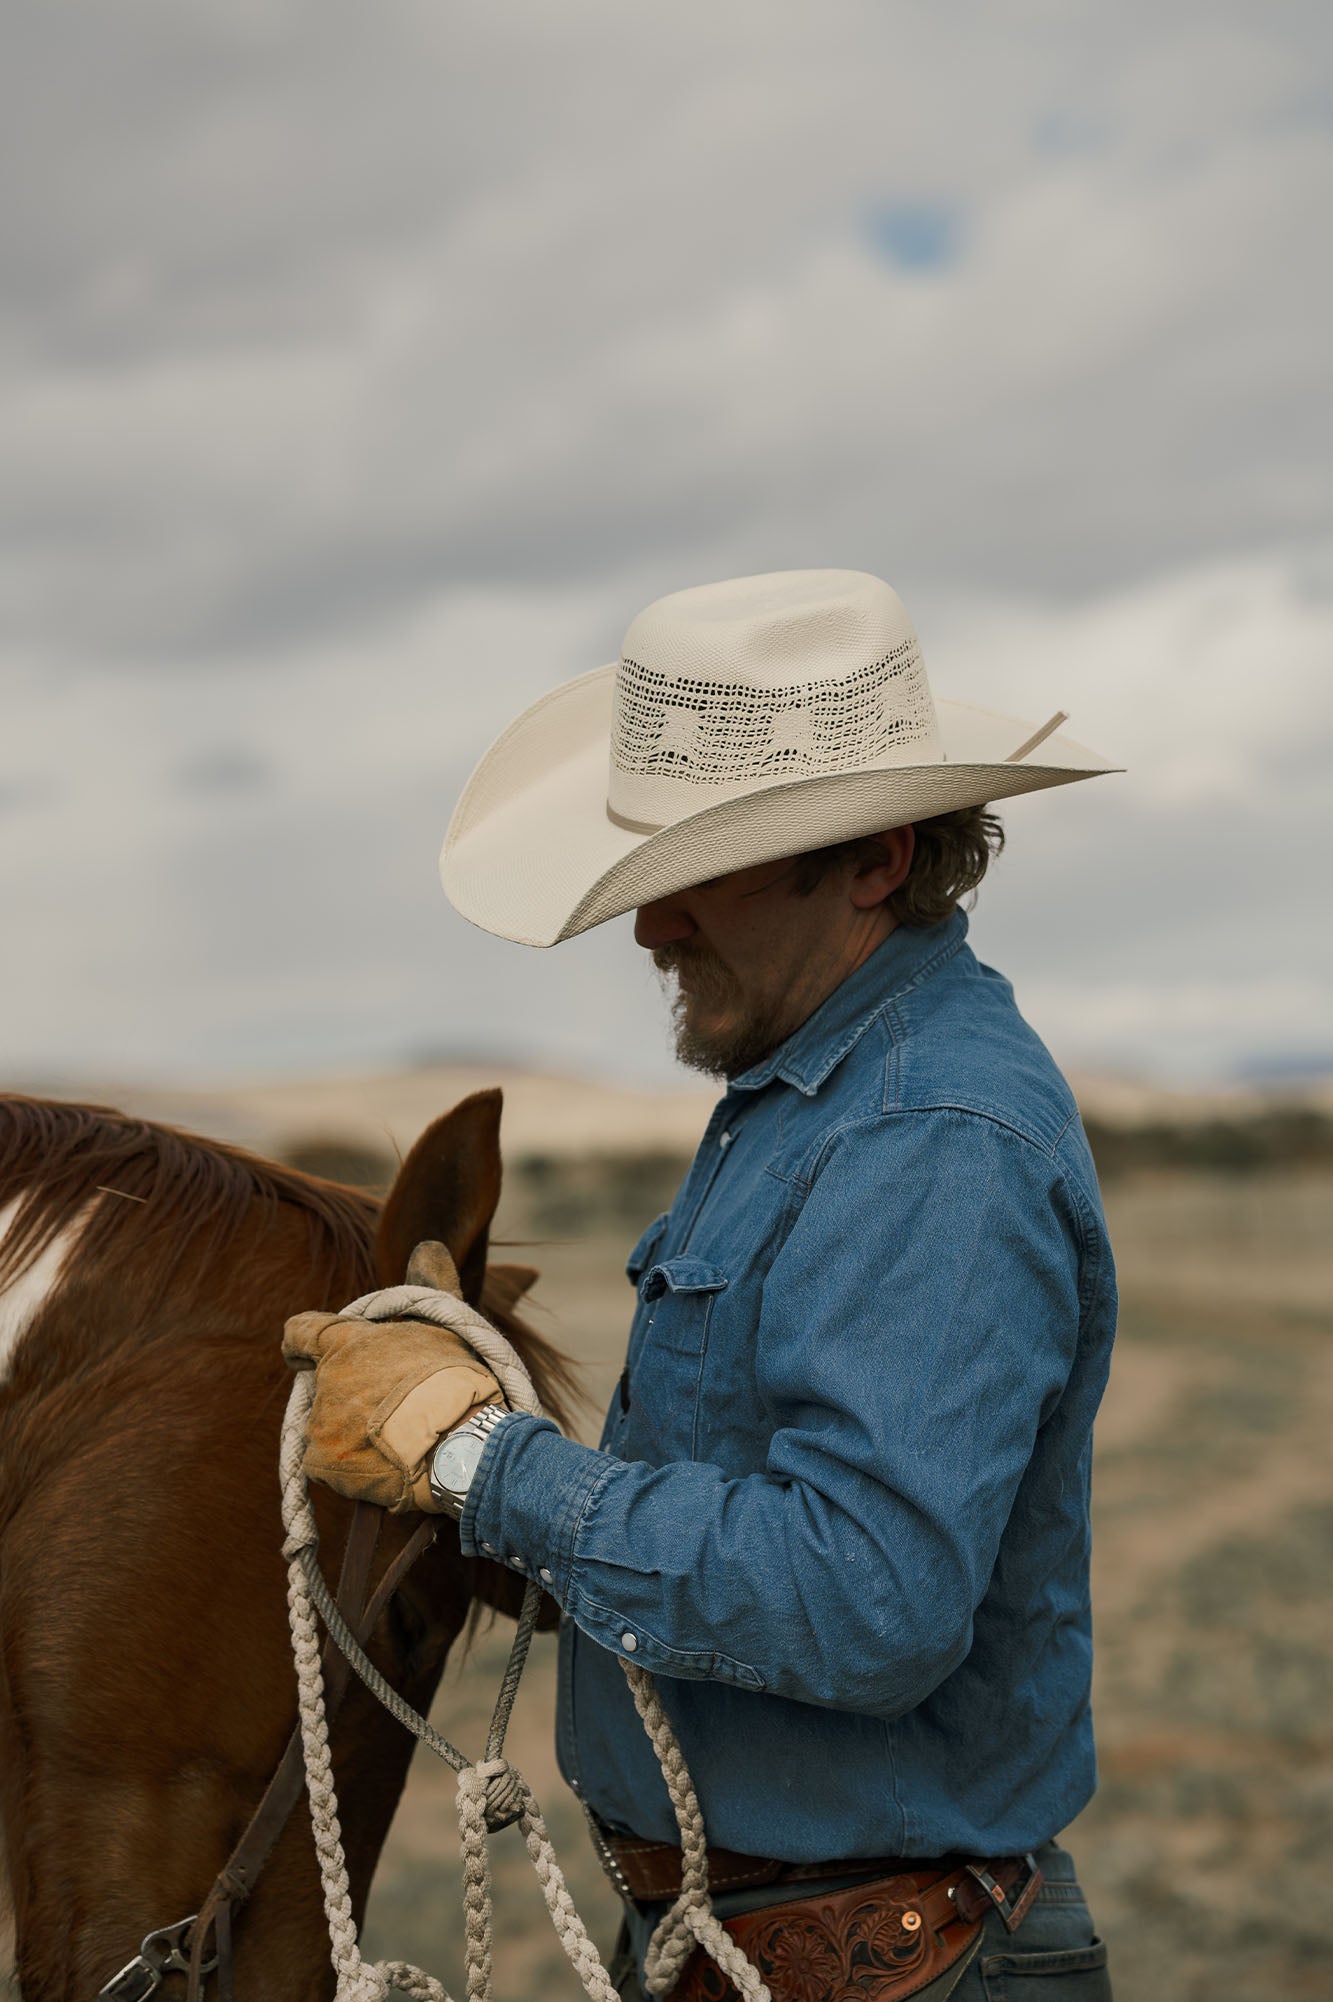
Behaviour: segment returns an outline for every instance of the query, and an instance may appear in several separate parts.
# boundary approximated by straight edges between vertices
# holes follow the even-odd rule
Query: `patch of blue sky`
[[[1047,110],[1037,118],[1032,129],[1033,148],[1041,155],[1057,157],[1074,156],[1105,152],[1111,143],[1111,126],[1109,117],[1071,108]]]
[[[915,274],[943,270],[957,263],[963,253],[965,216],[961,204],[952,201],[917,198],[876,203],[866,211],[864,232],[877,255],[902,270]]]

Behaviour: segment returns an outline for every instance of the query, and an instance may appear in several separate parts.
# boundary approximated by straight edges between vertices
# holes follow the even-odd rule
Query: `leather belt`
[[[999,1911],[1011,1931],[1022,1922],[1042,1879],[1031,1855],[978,1861],[959,1856],[931,1859],[892,1857],[845,1859],[819,1863],[789,1863],[709,1846],[708,1881],[713,1892],[839,1879],[909,1879],[922,1888],[945,1882],[952,1888],[950,1916],[977,1919],[991,1906]],[[610,1880],[621,1895],[646,1903],[670,1901],[681,1892],[683,1858],[679,1846],[619,1834],[593,1822],[594,1841]]]

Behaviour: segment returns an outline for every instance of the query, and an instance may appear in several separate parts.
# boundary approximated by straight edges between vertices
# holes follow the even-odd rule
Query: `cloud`
[[[511,1050],[533,1062],[656,1077],[670,1068],[652,974],[623,921],[545,954],[478,934],[444,905],[434,861],[451,806],[477,753],[517,707],[555,680],[613,656],[628,609],[613,591],[452,593],[380,637],[373,661],[355,641],[267,661],[198,663],[186,677],[63,670],[28,681],[22,736],[5,747],[35,791],[0,858],[0,899],[12,936],[41,944],[15,957],[6,982],[6,1061],[11,1072],[192,1073],[393,1061],[418,1050]],[[1035,1023],[1069,1062],[1117,1062],[1195,1077],[1225,1071],[1255,1054],[1323,1048],[1333,995],[1333,948],[1312,915],[1328,814],[1322,780],[1333,744],[1333,595],[1318,593],[1308,569],[1260,556],[1065,605],[990,599],[918,616],[938,690],[1037,720],[1064,705],[1077,732],[1128,765],[1127,774],[1009,804],[1009,849],[984,887],[973,925],[977,947],[1012,976]]]
[[[526,959],[469,933],[438,907],[432,861],[451,798],[487,736],[544,686],[612,654],[633,611],[678,584],[790,564],[851,563],[889,575],[916,610],[937,682],[1041,717],[1057,706],[1131,764],[1131,777],[1012,810],[1013,847],[978,913],[978,932],[1023,973],[1062,1046],[1110,1040],[1147,1062],[1226,1064],[1264,1039],[1262,1007],[1204,1017],[1198,983],[1231,992],[1247,951],[1295,998],[1273,1007],[1272,1038],[1290,1042],[1327,992],[1328,969],[1309,920],[1302,858],[1322,852],[1333,420],[1326,375],[1333,274],[1317,254],[1333,187],[1325,13],[1301,0],[1161,8],[1019,1],[955,11],[844,0],[631,12],[599,0],[552,8],[327,0],[63,7],[16,0],[0,101],[16,164],[0,228],[8,308],[0,346],[0,618],[4,624],[0,920],[20,950],[6,1017],[8,1062],[210,1067],[387,1056],[415,1044],[498,1036],[546,1057],[641,1067],[651,984],[614,936]],[[1027,843],[1058,812],[1060,844]]]
[[[1333,141],[1312,100],[1300,10],[1203,12],[1075,9],[1037,34],[1026,6],[974,11],[961,60],[956,25],[930,9],[835,8],[840,34],[796,6],[734,12],[687,8],[662,23],[593,5],[511,11],[292,7],[277,18],[142,5],[108,26],[95,9],[19,8],[10,66],[14,129],[29,162],[7,249],[16,328],[7,396],[9,518],[26,526],[6,587],[19,629],[164,659],[373,621],[455,579],[600,578],[649,558],[671,579],[710,560],[723,572],[817,538],[903,576],[1082,590],[1146,567],[1304,530],[1328,501],[1327,262],[1308,256],[1333,182]],[[1054,154],[1036,135],[1053,114],[1100,125],[1104,143]],[[918,241],[912,269],[866,242],[865,214]],[[937,252],[966,208],[968,253],[946,264]],[[923,286],[923,229],[938,246]]]

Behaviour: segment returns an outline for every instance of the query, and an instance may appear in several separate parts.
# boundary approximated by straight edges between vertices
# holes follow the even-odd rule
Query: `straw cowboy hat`
[[[619,660],[561,685],[525,710],[486,752],[464,790],[445,837],[440,870],[446,894],[462,915],[484,929],[519,943],[546,947],[648,902],[733,870],[1005,797],[1080,780],[1117,768],[1059,731],[1063,711],[1040,725],[932,696],[912,623],[894,590],[874,576],[846,570],[804,570],[756,576],[675,592],[652,603],[629,627]]]

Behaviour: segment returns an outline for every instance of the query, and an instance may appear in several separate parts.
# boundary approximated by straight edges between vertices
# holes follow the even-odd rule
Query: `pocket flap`
[[[645,1272],[640,1283],[640,1296],[646,1300],[656,1299],[667,1291],[678,1294],[716,1293],[724,1290],[729,1283],[726,1275],[713,1265],[696,1258],[681,1256],[656,1263]]]

